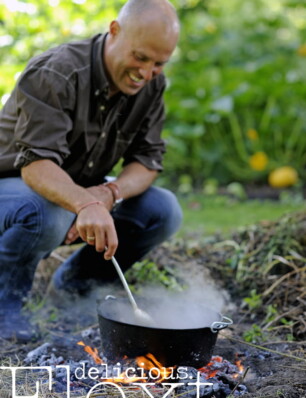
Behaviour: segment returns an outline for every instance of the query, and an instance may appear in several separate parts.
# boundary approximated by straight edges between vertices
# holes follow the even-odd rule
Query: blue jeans
[[[42,197],[26,185],[21,178],[6,178],[0,180],[0,307],[9,306],[21,307],[22,301],[26,296],[31,287],[36,267],[39,261],[57,247],[62,244],[70,227],[75,220],[76,215],[56,205]],[[174,195],[170,191],[160,188],[152,187],[140,195],[125,201],[112,213],[117,231],[119,242],[116,258],[124,270],[143,257],[146,253],[176,232],[180,225],[182,217],[181,209]],[[94,280],[100,282],[113,281],[117,276],[110,261],[104,260],[102,253],[97,253],[93,247],[85,244],[61,265],[54,275],[54,282],[57,287],[69,289],[81,280],[84,287],[87,281]]]

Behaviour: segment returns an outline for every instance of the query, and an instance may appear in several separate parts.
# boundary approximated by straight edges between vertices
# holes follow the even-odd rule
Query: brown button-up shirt
[[[130,96],[119,93],[108,99],[108,84],[103,63],[103,46],[106,35],[97,35],[90,39],[58,46],[32,59],[21,76],[15,88],[0,113],[0,178],[20,175],[20,168],[38,159],[49,159],[61,166],[79,185],[88,186],[100,183],[118,161],[123,157],[123,165],[136,161],[153,170],[162,170],[162,158],[165,148],[161,133],[164,117],[164,106],[162,96],[165,86],[165,79],[162,74],[153,79],[136,95]]]

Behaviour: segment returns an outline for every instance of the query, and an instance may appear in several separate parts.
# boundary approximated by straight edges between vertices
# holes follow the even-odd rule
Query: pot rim
[[[108,295],[103,299],[105,300],[97,303],[97,308],[98,316],[102,318],[115,323],[115,324],[122,325],[129,327],[137,327],[146,330],[150,330],[155,329],[153,330],[167,331],[171,332],[176,331],[187,332],[206,329],[210,329],[212,333],[217,333],[218,331],[223,329],[233,324],[233,320],[216,311],[204,306],[208,311],[213,312],[219,317],[219,320],[215,321],[210,325],[200,327],[190,328],[174,328],[164,327],[148,326],[131,323],[120,321],[109,317],[102,314],[100,307],[106,302],[110,300],[117,300],[116,296]]]

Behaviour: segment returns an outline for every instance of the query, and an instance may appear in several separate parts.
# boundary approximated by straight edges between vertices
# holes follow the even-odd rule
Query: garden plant
[[[276,187],[290,186],[302,181],[305,176],[306,154],[306,117],[305,113],[306,97],[305,71],[306,63],[306,6],[304,2],[293,0],[276,0],[269,2],[262,0],[234,0],[227,2],[220,0],[172,0],[178,11],[182,25],[180,41],[173,60],[167,67],[168,89],[166,93],[167,117],[164,136],[168,142],[165,172],[160,179],[160,183],[175,186],[186,181],[193,187],[201,188],[206,180],[213,178],[220,184],[227,184],[234,181],[249,183],[268,183]],[[5,0],[0,4],[0,97],[3,104],[23,68],[30,57],[60,43],[89,36],[105,30],[109,21],[124,1],[120,0],[99,2],[82,0],[68,1],[53,0],[47,1],[32,0],[28,2]],[[269,173],[281,168],[276,176]]]

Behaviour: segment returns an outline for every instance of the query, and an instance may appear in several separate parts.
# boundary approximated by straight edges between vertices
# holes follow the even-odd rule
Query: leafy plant
[[[183,286],[180,282],[172,269],[167,267],[159,268],[156,263],[148,260],[144,260],[134,264],[125,274],[127,279],[130,283],[139,285],[144,284],[156,284],[164,286],[170,290],[181,291],[183,288]]]
[[[246,182],[267,183],[269,173],[280,166],[290,166],[296,170],[301,181],[306,177],[306,115],[304,111],[306,103],[305,67],[306,63],[306,4],[300,1],[276,0],[269,2],[262,0],[234,0],[227,2],[220,0],[172,0],[177,9],[181,22],[181,33],[178,47],[166,68],[168,87],[165,94],[167,115],[164,136],[169,145],[165,161],[165,171],[160,180],[161,184],[171,186],[185,192],[193,187],[202,188],[205,181],[213,178],[221,185],[236,182]],[[0,76],[0,100],[4,104],[19,74],[31,57],[61,43],[90,36],[105,30],[125,0],[85,1],[32,0],[28,2],[13,2],[5,0],[0,4]]]
[[[266,307],[266,316],[264,320],[264,323],[270,323],[274,321],[278,316],[278,311],[275,304],[271,304]]]
[[[258,343],[262,342],[266,340],[266,337],[262,329],[263,328],[256,324],[253,324],[251,328],[243,333],[243,337],[246,342]]]
[[[223,184],[233,181],[267,181],[268,172],[279,166],[290,165],[296,169],[301,178],[305,175],[306,121],[304,112],[306,87],[303,76],[306,52],[305,46],[306,34],[300,19],[306,17],[306,7],[304,3],[298,2],[294,4],[284,0],[278,0],[270,3],[260,0],[255,2],[251,0],[225,2],[216,0],[203,2],[195,1],[189,3],[179,11],[183,24],[183,29],[175,63],[171,63],[169,69],[169,89],[166,94],[167,98],[168,119],[166,132],[169,144],[167,167],[175,180],[176,171],[191,174],[194,184],[199,185],[207,178],[215,178]],[[254,165],[251,158],[261,152],[263,161]]]
[[[249,297],[245,297],[243,300],[243,302],[247,304],[247,305],[250,310],[257,309],[262,305],[262,295],[257,293],[255,289],[253,289],[252,291],[251,289],[251,294]]]

